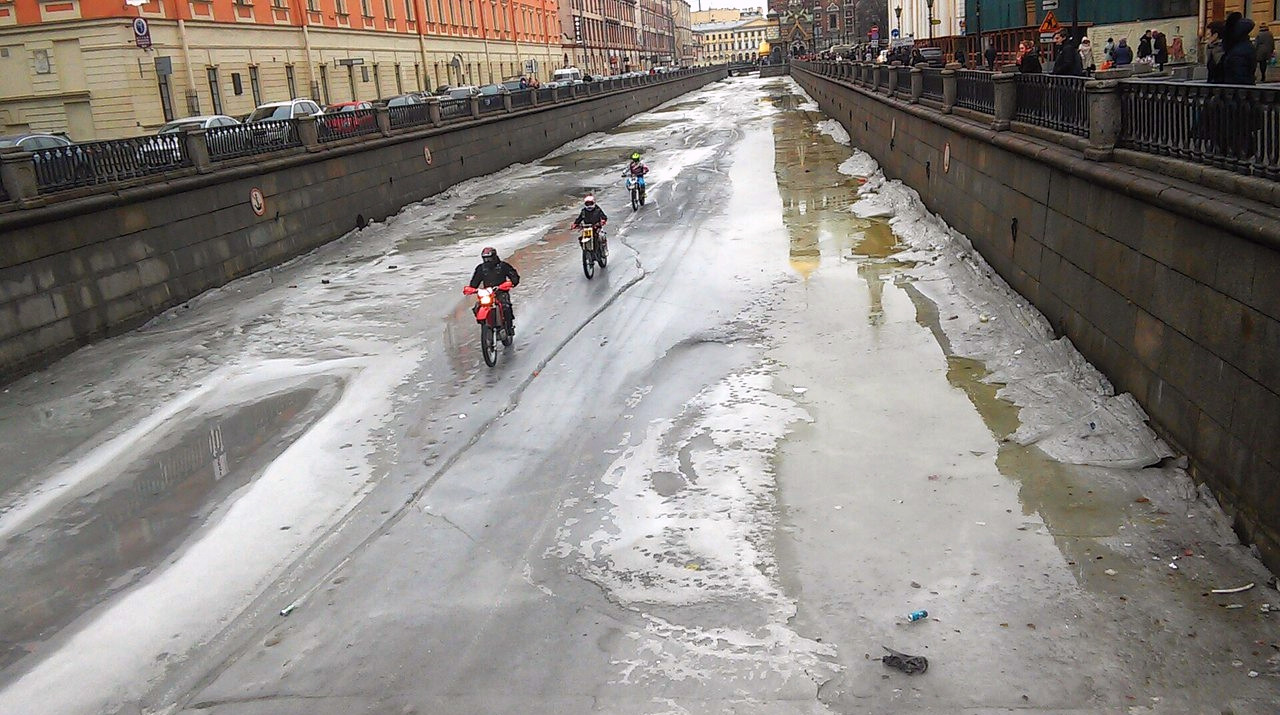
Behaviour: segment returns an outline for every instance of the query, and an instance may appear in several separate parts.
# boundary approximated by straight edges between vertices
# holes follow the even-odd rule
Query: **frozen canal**
[[[1277,713],[1280,701],[1280,594],[1216,507],[1190,483],[1133,403],[1091,368],[904,187],[885,178],[789,79],[736,78],[719,83],[527,164],[467,183],[287,265],[228,285],[129,334],[90,347],[4,390],[0,411],[0,712],[20,714],[609,713]],[[517,341],[490,370],[483,363],[463,286],[485,244],[519,267]],[[611,218],[611,263],[587,282],[568,226],[585,192],[594,190]],[[649,205],[632,214],[618,173],[633,149],[653,167]],[[884,647],[929,658],[928,672],[910,676],[879,662]]]

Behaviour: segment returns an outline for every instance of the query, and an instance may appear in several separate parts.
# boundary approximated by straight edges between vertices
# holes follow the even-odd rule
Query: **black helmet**
[[[496,251],[493,247],[485,247],[482,251],[481,256],[484,263],[491,264],[495,264],[499,262],[499,257]]]

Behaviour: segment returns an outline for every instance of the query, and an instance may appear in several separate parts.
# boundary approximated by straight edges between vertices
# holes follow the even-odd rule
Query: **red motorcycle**
[[[513,341],[506,312],[498,293],[510,291],[513,287],[511,281],[505,281],[494,288],[476,288],[469,286],[463,288],[464,295],[476,295],[477,303],[473,310],[477,322],[481,327],[481,346],[485,363],[492,368],[497,363],[497,342],[501,342],[504,346],[509,347]]]

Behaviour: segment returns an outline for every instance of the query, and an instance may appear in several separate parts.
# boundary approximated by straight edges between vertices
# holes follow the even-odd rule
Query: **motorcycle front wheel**
[[[493,328],[487,324],[481,324],[481,344],[483,357],[486,364],[490,367],[496,366],[497,356],[497,348]]]
[[[594,250],[586,248],[584,248],[582,252],[582,260],[584,273],[587,279],[592,279],[595,273],[594,258]]]
[[[638,206],[641,202],[638,197],[639,193],[638,189],[632,189],[630,193],[631,204],[633,211],[637,210]]]

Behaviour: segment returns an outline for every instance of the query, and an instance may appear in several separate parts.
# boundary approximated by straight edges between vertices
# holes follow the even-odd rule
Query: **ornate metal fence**
[[[505,111],[505,103],[502,95],[484,95],[479,98],[480,112],[482,114]]]
[[[319,138],[321,142],[335,141],[341,139],[376,133],[379,131],[376,116],[376,109],[358,109],[350,112],[345,111],[332,114],[326,114],[319,118]]]
[[[1088,104],[1084,86],[1087,78],[1042,74],[1019,74],[1016,78],[1016,108],[1014,119],[1031,124],[1082,136],[1088,136],[1089,130]]]
[[[574,94],[572,86],[566,86],[558,86],[555,90],[557,99],[572,99]]]
[[[127,180],[193,166],[182,134],[140,137],[76,144],[70,146],[42,149],[32,152],[38,191],[45,193],[86,186]]]
[[[392,129],[428,124],[431,122],[428,103],[398,106],[389,108],[388,113]]]
[[[957,95],[956,102],[957,106],[984,113],[994,115],[995,98],[994,85],[992,78],[993,72],[973,70],[958,70],[956,74],[957,80]]]
[[[439,102],[441,116],[442,120],[447,121],[470,117],[470,107],[468,99],[444,99]]]
[[[272,120],[228,127],[210,128],[205,134],[211,161],[218,161],[301,146],[295,120]]]
[[[538,93],[538,100],[540,104],[553,102],[556,98],[557,94],[557,88],[540,88],[536,90]]]
[[[526,107],[532,105],[532,97],[534,90],[520,90],[522,91],[513,92],[511,95],[512,104],[513,108],[518,107]]]
[[[1122,126],[1119,146],[1146,152],[1185,159],[1231,170],[1238,173],[1280,180],[1280,91],[1270,88],[1147,81],[1121,83]]]
[[[942,69],[932,68],[923,69],[922,76],[922,98],[932,100],[939,102],[943,102],[943,81],[941,73]]]

